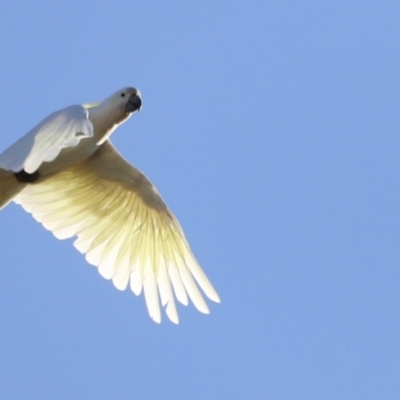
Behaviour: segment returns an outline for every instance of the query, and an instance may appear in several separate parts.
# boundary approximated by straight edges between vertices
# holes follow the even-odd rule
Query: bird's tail
[[[24,189],[25,185],[21,183],[15,178],[14,173],[10,171],[6,171],[0,168],[0,210],[6,206],[22,189]]]

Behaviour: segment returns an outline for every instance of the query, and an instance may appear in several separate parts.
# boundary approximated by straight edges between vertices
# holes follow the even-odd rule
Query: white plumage
[[[172,323],[179,323],[174,297],[185,306],[189,298],[200,312],[209,313],[208,308],[198,287],[213,301],[219,302],[218,295],[195,259],[178,222],[166,206],[155,188],[143,174],[123,159],[114,148],[108,138],[118,125],[128,119],[141,105],[140,93],[135,88],[124,88],[94,107],[73,106],[52,114],[25,136],[0,155],[0,209],[12,199],[30,213],[59,239],[77,237],[73,245],[85,255],[88,262],[98,267],[99,272],[104,278],[112,280],[117,289],[124,290],[130,282],[130,289],[138,296],[143,290],[150,317],[156,322],[161,322],[160,301]],[[27,175],[16,174],[24,170]]]
[[[5,170],[18,172],[23,169],[28,173],[32,174],[38,169],[43,162],[51,162],[57,157],[63,148],[72,147],[76,147],[81,139],[93,136],[93,129],[92,124],[88,118],[88,112],[82,105],[75,105],[53,113],[46,118],[34,128],[0,155],[0,167]]]

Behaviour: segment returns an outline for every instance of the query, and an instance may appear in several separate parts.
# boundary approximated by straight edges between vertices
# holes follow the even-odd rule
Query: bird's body
[[[174,300],[175,296],[182,304],[187,304],[189,297],[201,312],[208,313],[208,308],[195,283],[199,285],[210,299],[219,302],[219,297],[194,258],[178,223],[148,179],[119,155],[108,139],[115,129],[141,107],[140,93],[135,88],[124,88],[102,102],[92,106],[72,106],[52,114],[0,155],[0,210],[12,200],[20,204],[57,237],[61,239],[77,236],[74,246],[85,255],[89,263],[98,266],[101,275],[112,280],[117,288],[123,290],[129,283],[133,293],[140,294],[143,288],[149,313],[153,320],[160,322],[159,296],[170,319],[177,324],[178,318]]]

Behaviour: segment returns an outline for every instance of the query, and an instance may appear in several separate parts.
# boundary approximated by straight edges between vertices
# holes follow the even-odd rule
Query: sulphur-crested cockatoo
[[[187,306],[189,297],[199,311],[209,313],[208,308],[198,287],[213,301],[219,302],[218,295],[193,256],[179,224],[167,207],[155,188],[143,174],[123,159],[108,139],[115,129],[136,111],[140,110],[142,104],[140,92],[134,88],[129,87],[118,91],[100,103],[67,107],[50,115],[0,155],[0,209],[13,200],[30,213],[59,239],[77,237],[74,246],[82,253],[86,254],[86,260],[97,267],[103,277],[112,280],[117,289],[124,290],[128,284],[135,294],[139,295],[143,289],[149,314],[156,323],[161,321],[159,297],[170,320],[175,323],[179,322],[174,297]]]

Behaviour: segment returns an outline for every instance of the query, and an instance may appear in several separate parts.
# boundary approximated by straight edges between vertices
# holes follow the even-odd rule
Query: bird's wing
[[[27,186],[14,200],[20,204],[59,239],[63,239],[78,236],[74,244],[80,252],[85,254],[88,262],[98,267],[100,274],[107,279],[111,279],[118,289],[124,290],[130,280],[130,287],[137,296],[143,289],[148,310],[151,318],[157,322],[161,321],[158,293],[168,316],[175,323],[179,323],[173,294],[182,304],[187,305],[189,297],[200,312],[209,313],[208,308],[195,282],[211,300],[219,302],[218,295],[197,262],[190,249],[179,224],[167,207],[154,187],[142,173],[125,161],[107,140],[96,153],[83,163],[65,170],[41,183]]]
[[[92,124],[88,118],[88,112],[82,105],[74,105],[54,113],[50,115],[24,136],[3,152],[0,156],[0,167],[5,170],[18,172],[23,169],[29,173],[35,172],[43,162],[49,162],[54,160],[63,148],[76,146],[82,138],[93,136],[93,129]]]

